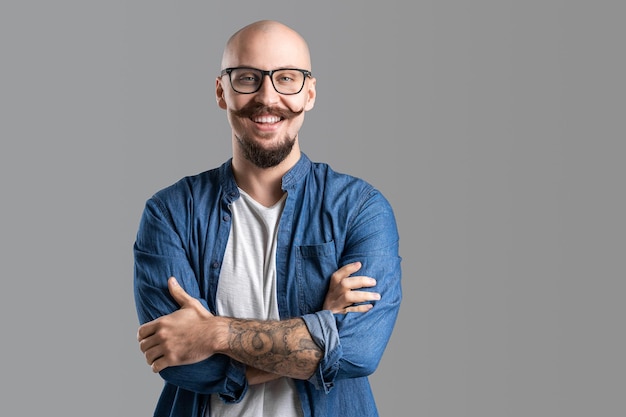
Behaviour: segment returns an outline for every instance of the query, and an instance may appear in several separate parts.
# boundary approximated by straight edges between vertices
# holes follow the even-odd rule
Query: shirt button
[[[212,264],[212,266],[214,269],[218,268],[220,264],[219,263],[218,261],[214,261]]]
[[[228,215],[224,215],[223,217],[223,221],[228,222],[230,220],[230,216]]]

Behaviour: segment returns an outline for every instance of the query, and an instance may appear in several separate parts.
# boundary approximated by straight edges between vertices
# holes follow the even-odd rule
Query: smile
[[[267,123],[271,124],[276,123],[282,120],[282,118],[277,116],[256,116],[258,117],[253,117],[250,119],[256,123]]]

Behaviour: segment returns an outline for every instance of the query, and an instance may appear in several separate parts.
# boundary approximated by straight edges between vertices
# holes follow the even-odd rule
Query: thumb
[[[170,277],[168,280],[168,288],[170,293],[176,302],[182,307],[187,304],[191,301],[194,300],[191,296],[186,293],[184,289],[180,286],[175,277]]]

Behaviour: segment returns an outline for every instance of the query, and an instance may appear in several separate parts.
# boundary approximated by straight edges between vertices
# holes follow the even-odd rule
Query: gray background
[[[137,324],[132,295],[132,244],[144,202],[152,193],[184,176],[216,166],[230,156],[230,137],[225,115],[215,104],[213,90],[223,44],[233,31],[255,19],[274,18],[293,26],[309,40],[319,89],[316,107],[308,114],[301,136],[302,149],[313,159],[328,162],[338,170],[361,176],[381,189],[395,207],[401,235],[405,296],[397,328],[372,382],[382,416],[625,416],[624,254],[626,247],[624,177],[625,102],[624,7],[620,1],[325,1],[307,2],[111,1],[3,1],[0,10],[0,177],[1,185],[0,248],[3,283],[0,293],[1,353],[1,416],[151,416],[162,382],[145,364],[135,340]]]

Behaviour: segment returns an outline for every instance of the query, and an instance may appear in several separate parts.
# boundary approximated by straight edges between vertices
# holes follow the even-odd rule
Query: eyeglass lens
[[[244,93],[254,93],[259,89],[263,81],[264,76],[262,72],[256,69],[242,68],[236,68],[231,71],[230,78],[233,87],[237,92]],[[296,94],[301,90],[304,84],[305,76],[300,70],[284,69],[272,73],[272,82],[275,89],[278,93],[285,94]]]

